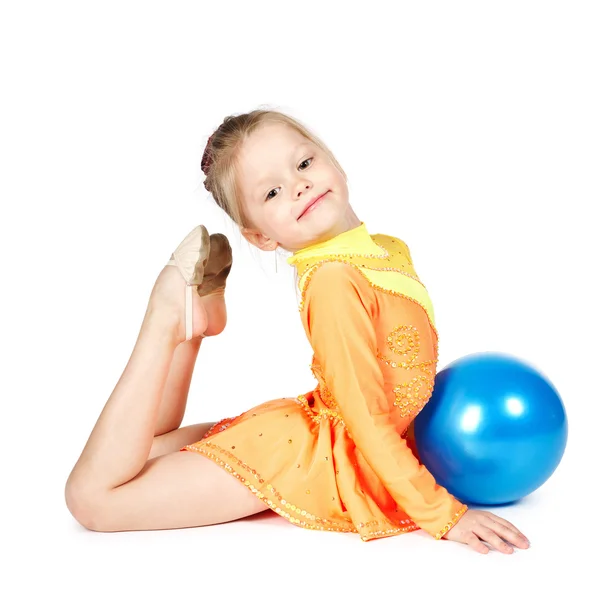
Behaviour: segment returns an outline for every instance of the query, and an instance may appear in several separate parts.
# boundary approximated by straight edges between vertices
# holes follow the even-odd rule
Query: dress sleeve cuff
[[[455,514],[450,522],[444,526],[445,527],[434,536],[436,540],[440,540],[460,519],[468,509],[467,505],[463,505],[457,513]]]

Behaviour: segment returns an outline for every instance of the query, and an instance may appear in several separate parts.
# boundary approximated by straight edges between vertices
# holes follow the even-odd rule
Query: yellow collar
[[[286,260],[291,265],[296,265],[301,262],[326,256],[337,255],[358,255],[372,257],[379,257],[384,258],[388,256],[387,252],[380,246],[373,241],[372,236],[368,233],[365,223],[361,221],[361,225],[340,234],[324,242],[311,245],[297,251]]]

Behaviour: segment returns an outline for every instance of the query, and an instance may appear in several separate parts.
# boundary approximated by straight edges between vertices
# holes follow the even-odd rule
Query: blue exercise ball
[[[492,352],[466,355],[451,363],[436,375],[433,394],[414,422],[415,445],[421,461],[440,485],[466,504],[495,505],[511,503],[525,497],[546,482],[560,463],[566,446],[568,425],[563,403],[555,387],[534,367],[513,356]]]

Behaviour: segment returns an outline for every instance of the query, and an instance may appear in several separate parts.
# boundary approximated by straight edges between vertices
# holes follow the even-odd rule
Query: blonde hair
[[[244,141],[256,130],[265,124],[278,123],[291,127],[322,150],[347,181],[347,176],[333,154],[321,140],[298,120],[277,110],[258,109],[247,113],[227,116],[208,140],[202,160],[202,168],[207,176],[204,185],[211,194],[219,207],[240,227],[252,227],[252,224],[245,213],[238,181],[238,152]]]

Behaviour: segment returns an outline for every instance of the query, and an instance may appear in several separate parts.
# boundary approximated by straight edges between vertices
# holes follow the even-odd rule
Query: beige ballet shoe
[[[192,339],[193,312],[192,307],[192,288],[198,288],[203,282],[204,276],[210,253],[211,243],[207,228],[203,225],[199,225],[188,234],[173,253],[167,265],[177,266],[186,283],[185,308],[185,321],[186,341]]]

